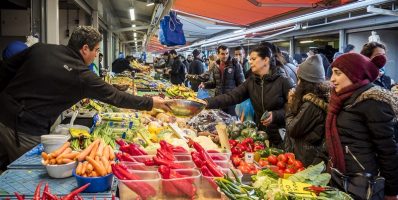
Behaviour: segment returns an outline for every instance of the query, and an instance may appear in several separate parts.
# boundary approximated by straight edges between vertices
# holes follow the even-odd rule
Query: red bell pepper
[[[156,190],[150,185],[146,183],[140,182],[142,183],[128,182],[124,182],[124,184],[132,190],[143,199],[148,199],[148,198],[156,196]],[[125,168],[125,166],[118,164],[112,164],[112,170],[114,174],[118,179],[123,180],[141,180],[141,177],[138,176],[134,174],[128,172]]]
[[[67,195],[62,198],[62,200],[74,200],[75,196],[76,196],[87,188],[89,187],[90,183],[88,183],[86,184],[81,187],[77,189],[76,189]]]
[[[229,143],[231,147],[232,147],[236,146],[239,142],[236,140],[229,140]]]

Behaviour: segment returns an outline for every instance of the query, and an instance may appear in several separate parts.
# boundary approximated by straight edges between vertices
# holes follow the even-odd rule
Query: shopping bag
[[[235,109],[236,113],[239,117],[241,121],[254,121],[254,109],[250,100],[251,99],[248,99],[246,100],[240,104],[237,105]]]
[[[207,90],[199,88],[197,94],[197,98],[202,99],[204,99],[210,97],[210,96]]]
[[[159,38],[161,43],[168,46],[185,45],[186,41],[183,30],[183,25],[177,17],[177,16],[176,12],[171,11],[168,16],[166,16],[161,20],[159,34]],[[164,41],[162,41],[163,39],[164,36]]]

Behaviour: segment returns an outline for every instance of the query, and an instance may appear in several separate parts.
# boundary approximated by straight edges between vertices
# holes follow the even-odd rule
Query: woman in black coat
[[[332,64],[332,72],[331,81],[334,85],[331,95],[326,123],[326,141],[329,155],[331,159],[331,164],[340,171],[347,174],[362,173],[369,173],[375,176],[379,175],[385,178],[384,199],[398,199],[398,154],[396,141],[393,139],[394,131],[393,122],[398,112],[397,100],[390,92],[379,87],[375,87],[372,83],[377,77],[379,73],[379,68],[385,64],[386,60],[385,55],[380,55],[375,57],[371,60],[363,55],[354,53],[350,53],[339,56]]]
[[[293,152],[298,160],[302,161],[305,167],[317,164],[322,161],[327,162],[327,155],[325,147],[325,123],[329,93],[329,86],[325,82],[325,75],[321,57],[318,54],[310,57],[299,66],[298,75],[298,83],[297,88],[289,93],[289,99],[288,110],[286,116],[286,126],[287,134],[285,139],[286,151]]]
[[[271,146],[280,147],[282,146],[282,139],[278,130],[285,127],[285,112],[284,107],[287,101],[288,92],[294,85],[290,78],[285,77],[281,69],[275,65],[275,58],[268,47],[260,46],[252,50],[249,62],[254,75],[250,76],[246,81],[236,88],[229,92],[215,97],[206,99],[208,103],[207,108],[211,109],[222,108],[238,104],[250,98],[255,112],[255,118],[259,129],[265,131],[269,136],[269,141]],[[261,117],[268,110],[270,114],[266,119],[261,119]]]

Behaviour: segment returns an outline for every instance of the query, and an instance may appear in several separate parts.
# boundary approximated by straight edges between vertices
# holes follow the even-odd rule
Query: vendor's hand
[[[270,114],[268,118],[260,122],[263,124],[263,125],[267,127],[268,126],[272,123],[272,119],[273,115],[271,111]]]
[[[394,196],[384,196],[384,200],[398,200],[398,195]]]
[[[205,87],[204,83],[202,81],[201,84],[197,87],[200,89],[204,89]]]
[[[151,98],[153,99],[153,108],[156,108],[161,109],[167,112],[171,111],[169,106],[166,104],[167,102],[168,101],[163,99],[163,98],[156,96]]]

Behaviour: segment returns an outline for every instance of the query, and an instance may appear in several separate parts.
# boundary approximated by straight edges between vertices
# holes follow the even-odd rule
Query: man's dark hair
[[[169,52],[167,51],[163,53],[163,56],[168,56],[169,54]]]
[[[174,50],[170,50],[169,53],[169,54],[176,55],[177,55],[177,54],[176,50],[172,49]]]
[[[102,53],[98,53],[100,54],[98,55],[103,57],[103,54]]]
[[[344,48],[343,52],[346,53],[350,52],[351,51],[355,48],[355,46],[351,44],[346,44],[348,45]]]
[[[378,47],[383,49],[386,50],[386,46],[384,44],[376,42],[368,42],[370,43],[366,43],[363,47],[360,53],[365,56],[369,58],[372,56],[374,49],[376,49]]]
[[[221,48],[223,50],[228,50],[228,47],[224,45],[220,45],[217,49],[217,54],[220,53]]]
[[[88,45],[89,49],[92,51],[98,43],[102,41],[102,36],[97,29],[91,26],[78,26],[73,32],[70,38],[68,43],[68,47],[72,48],[73,50],[78,51],[85,45]]]
[[[235,48],[234,51],[238,51],[243,50],[245,52],[244,48],[241,46],[239,46]]]

